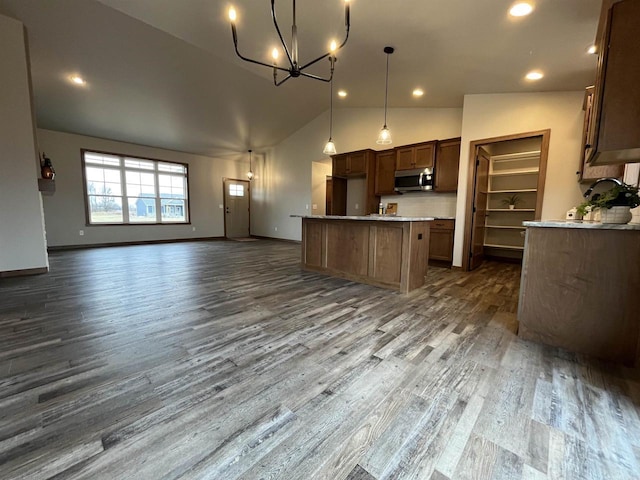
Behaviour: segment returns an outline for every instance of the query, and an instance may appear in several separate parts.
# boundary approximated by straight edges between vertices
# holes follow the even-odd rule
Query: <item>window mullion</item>
[[[128,199],[128,195],[126,183],[126,177],[125,164],[124,157],[120,157],[121,162],[120,171],[121,189],[122,193],[122,197],[123,223],[130,224],[129,208]]]
[[[157,223],[162,223],[161,203],[159,187],[159,173],[158,162],[154,162],[154,167],[155,183],[154,187],[155,191],[156,211],[156,219]]]

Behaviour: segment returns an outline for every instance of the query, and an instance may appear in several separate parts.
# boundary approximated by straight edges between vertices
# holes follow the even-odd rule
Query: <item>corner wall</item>
[[[52,161],[56,172],[56,190],[55,195],[44,197],[44,208],[49,246],[65,246],[161,240],[219,237],[224,237],[224,211],[220,207],[223,203],[223,177],[245,179],[248,168],[248,158],[243,154],[234,155],[229,159],[214,158],[115,141],[86,136],[39,129],[38,136],[40,147]],[[81,158],[81,152],[83,148],[169,161],[181,162],[189,165],[190,225],[86,225]],[[81,229],[84,233],[83,237],[79,235]]]
[[[13,19],[0,15],[0,74],[2,78],[0,92],[0,206],[0,272],[26,271],[34,269],[40,270],[48,268],[48,260],[43,221],[41,197],[38,189],[37,180],[40,175],[38,167],[38,151],[35,140],[34,123],[27,52],[23,24]]]
[[[580,155],[582,128],[584,116],[582,109],[584,92],[554,92],[550,93],[474,95],[465,95],[463,111],[461,156],[459,176],[459,187],[457,200],[453,266],[461,266],[462,262],[467,194],[470,147],[470,142],[483,139],[541,130],[551,129],[548,161],[542,211],[542,220],[565,218],[566,211],[582,202],[582,195],[576,176]]]

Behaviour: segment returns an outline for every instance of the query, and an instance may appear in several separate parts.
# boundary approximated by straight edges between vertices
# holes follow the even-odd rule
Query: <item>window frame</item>
[[[85,215],[85,225],[89,227],[102,226],[142,226],[191,225],[191,219],[189,166],[187,163],[105,151],[95,149],[81,148],[80,153],[83,188],[83,192]],[[85,157],[87,153],[91,154],[106,155],[120,158],[120,166],[108,166],[106,167],[120,171],[123,222],[108,222],[92,223],[88,189]],[[129,222],[129,214],[126,178],[126,170],[137,172],[153,173],[155,178],[155,195],[153,199],[155,200],[156,222]],[[156,207],[161,204],[162,197],[159,191],[159,174],[181,175],[176,173],[161,171],[157,168],[159,163],[179,165],[185,168],[184,178],[186,182],[185,195],[185,221],[162,221],[162,210]],[[153,162],[154,166],[153,170],[138,169],[125,166],[125,159],[141,160]],[[160,221],[157,221],[159,215]]]

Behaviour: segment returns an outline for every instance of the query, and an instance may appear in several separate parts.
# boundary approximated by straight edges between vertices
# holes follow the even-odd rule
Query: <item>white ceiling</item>
[[[290,80],[280,87],[273,86],[272,70],[244,62],[235,56],[227,14],[229,0],[0,0],[0,13],[16,18],[27,25],[39,127],[216,156],[234,156],[250,147],[258,149],[278,143],[328,108],[329,84],[303,78]],[[389,107],[461,107],[464,94],[580,90],[594,81],[596,57],[585,52],[595,36],[601,0],[537,0],[532,15],[515,20],[506,13],[512,2],[503,0],[351,0],[351,32],[348,44],[339,52],[333,89],[346,88],[349,97],[334,102],[336,107],[381,107],[384,101],[385,44],[397,48],[390,60]],[[322,55],[330,39],[344,36],[343,2],[339,0],[297,0],[297,12],[301,63]],[[271,19],[269,0],[236,0],[240,49],[246,55],[270,63],[268,53],[277,43]],[[288,40],[291,21],[291,0],[276,0],[276,9],[283,34]],[[532,68],[544,71],[546,76],[537,83],[526,82],[523,75]],[[84,88],[71,85],[67,78],[73,73],[81,74],[89,82]],[[422,87],[426,94],[418,101],[410,95],[414,87]],[[313,73],[327,74],[329,62],[324,59]]]

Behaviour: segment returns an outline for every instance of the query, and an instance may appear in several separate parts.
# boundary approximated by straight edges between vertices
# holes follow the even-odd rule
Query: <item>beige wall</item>
[[[34,123],[24,32],[22,23],[0,15],[0,75],[1,79],[0,100],[0,206],[0,272],[35,269],[48,267],[41,198],[38,188],[37,181],[40,175],[38,164],[39,155],[35,140]]]
[[[265,157],[263,191],[255,190],[266,202],[261,208],[261,215],[255,224],[255,234],[287,239],[301,240],[301,221],[297,218],[290,218],[291,214],[305,215],[311,214],[312,194],[312,164],[316,161],[322,161],[329,158],[321,152],[328,138],[329,117],[326,111],[274,148]],[[393,137],[393,146],[414,143],[427,140],[451,138],[461,135],[462,110],[458,108],[399,108],[389,109],[387,122]],[[370,148],[376,150],[382,150],[375,142],[383,120],[383,110],[379,108],[339,108],[334,110],[333,136],[338,153]],[[431,197],[425,196],[421,200],[428,204]]]
[[[453,265],[461,267],[462,261],[466,192],[469,158],[469,145],[471,141],[526,132],[551,129],[549,153],[542,213],[542,219],[561,219],[565,217],[566,211],[582,201],[581,191],[577,182],[576,171],[578,166],[581,140],[583,116],[582,108],[583,92],[556,92],[550,93],[475,95],[465,95],[463,111],[461,156],[456,214],[457,218],[456,227]]]
[[[38,129],[39,146],[51,159],[56,171],[56,194],[43,198],[48,241],[50,246],[68,246],[75,245],[214,237],[224,237],[224,218],[223,209],[219,208],[223,203],[222,177],[245,179],[248,168],[248,157],[244,154],[239,154],[227,159],[213,158],[79,135]],[[84,148],[189,164],[190,225],[86,226],[80,150]],[[83,237],[79,235],[81,229],[84,233]]]

